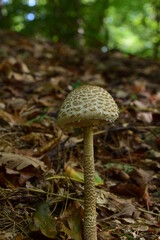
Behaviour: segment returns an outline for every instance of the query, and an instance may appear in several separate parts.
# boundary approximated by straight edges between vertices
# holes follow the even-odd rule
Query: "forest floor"
[[[82,240],[83,208],[83,137],[80,129],[69,133],[60,131],[56,123],[57,114],[62,103],[69,92],[83,84],[91,84],[101,86],[109,91],[119,106],[120,112],[119,118],[114,124],[94,129],[94,140],[96,176],[95,180],[97,195],[97,227],[99,240],[130,239],[160,239],[160,105],[160,61],[156,61],[132,56],[127,56],[117,51],[102,53],[96,50],[74,49],[62,44],[53,44],[43,40],[29,39],[15,33],[0,31],[0,165],[0,240],[14,239],[18,240],[41,239],[73,239]]]

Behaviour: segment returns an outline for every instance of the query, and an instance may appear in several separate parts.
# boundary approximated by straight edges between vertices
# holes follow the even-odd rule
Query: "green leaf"
[[[76,82],[72,84],[73,89],[74,89],[78,88],[82,86],[82,84],[81,80],[77,80]]]
[[[137,100],[137,95],[135,94],[131,94],[131,100]]]
[[[125,171],[127,173],[128,173],[133,170],[133,167],[127,164],[122,164],[112,163],[109,163],[105,164],[105,167],[108,169],[116,168],[117,169]]]
[[[57,231],[56,229],[57,223],[56,219],[52,218],[49,208],[49,202],[42,202],[38,207],[35,214],[34,215],[34,224],[33,229],[35,230],[39,230],[43,233],[42,234],[49,238],[53,239],[57,237]]]
[[[82,220],[81,222],[82,216],[82,208],[75,203],[65,211],[62,216],[61,231],[65,232],[65,233],[69,238],[70,239],[82,240]]]
[[[96,187],[98,185],[103,185],[104,183],[103,179],[97,174],[99,173],[96,173],[95,176],[95,183]]]
[[[71,167],[69,166],[67,166],[65,170],[66,170],[66,172],[67,176],[68,176],[73,180],[80,182],[84,182],[84,173],[77,171]],[[95,173],[95,183],[96,187],[98,185],[103,185],[104,183],[103,179],[97,174],[99,173]]]

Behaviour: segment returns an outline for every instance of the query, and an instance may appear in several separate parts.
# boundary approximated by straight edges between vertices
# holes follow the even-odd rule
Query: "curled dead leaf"
[[[9,184],[11,186],[23,186],[26,182],[28,180],[32,178],[33,177],[41,177],[42,172],[46,172],[47,168],[43,162],[35,158],[11,153],[0,152],[0,185],[4,187]]]
[[[151,123],[153,119],[152,114],[151,112],[141,112],[137,114],[137,120],[139,120],[145,123]]]
[[[1,109],[0,110],[0,118],[1,118],[11,126],[12,126],[16,124],[15,120],[14,120],[12,115],[5,111]]]
[[[10,153],[0,152],[0,166],[5,165],[7,168],[12,169],[21,170],[31,165],[36,168],[40,168],[41,170],[45,172],[46,171],[46,167],[44,163],[37,159],[32,157],[19,155],[17,154]]]
[[[129,174],[130,178],[128,182],[124,183],[120,183],[110,188],[110,191],[116,194],[130,197],[134,197],[138,199],[139,200],[143,200],[146,202],[147,206],[151,206],[152,205],[148,192],[148,182],[149,182],[151,178],[150,174],[147,172],[141,169],[138,169],[134,168]]]

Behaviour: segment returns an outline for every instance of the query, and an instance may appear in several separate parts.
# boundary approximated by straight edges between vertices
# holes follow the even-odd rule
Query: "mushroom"
[[[97,126],[115,121],[118,117],[119,111],[117,106],[114,100],[110,94],[105,90],[101,87],[88,85],[84,85],[69,93],[61,107],[58,116],[57,122],[59,127],[63,130],[68,130],[72,128],[83,128],[84,144],[84,240],[97,240],[96,215],[96,202],[95,179],[94,159],[93,140],[93,126]]]

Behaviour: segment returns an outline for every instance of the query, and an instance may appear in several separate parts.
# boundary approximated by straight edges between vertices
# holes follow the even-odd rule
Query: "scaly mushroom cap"
[[[99,125],[103,124],[107,122],[112,122],[116,120],[118,118],[119,112],[118,108],[114,100],[110,94],[107,91],[100,87],[96,86],[85,85],[81,87],[76,89],[69,93],[69,94],[66,98],[60,109],[57,121],[58,124],[61,129],[67,130],[74,127],[77,128],[91,126]]]

